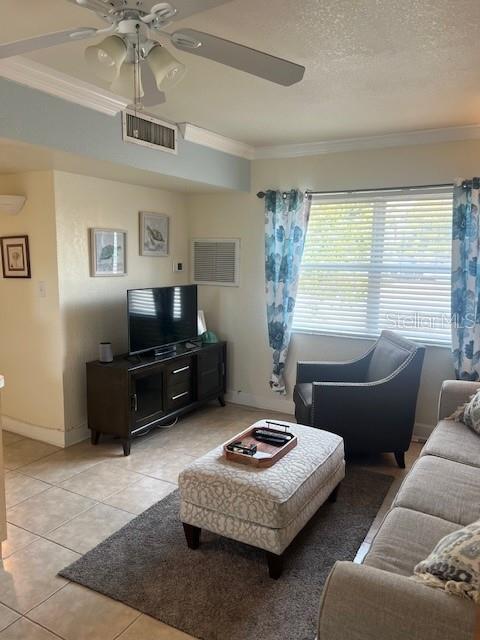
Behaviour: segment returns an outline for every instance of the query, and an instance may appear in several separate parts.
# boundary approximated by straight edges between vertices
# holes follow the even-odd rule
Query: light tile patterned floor
[[[188,640],[190,636],[169,627],[124,605],[58,577],[58,571],[123,526],[131,519],[175,489],[178,473],[189,462],[266,415],[266,412],[233,405],[222,408],[213,405],[182,419],[172,430],[157,430],[133,443],[131,457],[125,458],[118,442],[109,440],[94,447],[87,441],[64,450],[4,432],[8,518],[8,541],[2,545],[3,566],[0,570],[0,640],[171,640]],[[391,491],[358,556],[364,554],[405,473],[397,468],[392,457],[384,456],[367,462],[370,469],[393,474],[396,478]],[[413,444],[407,456],[407,467],[411,466],[422,446]],[[277,420],[290,418],[277,413]]]

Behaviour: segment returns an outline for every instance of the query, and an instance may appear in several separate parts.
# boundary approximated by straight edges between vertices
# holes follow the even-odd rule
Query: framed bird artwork
[[[140,255],[144,256],[163,257],[168,256],[169,250],[169,216],[162,214],[140,211]]]

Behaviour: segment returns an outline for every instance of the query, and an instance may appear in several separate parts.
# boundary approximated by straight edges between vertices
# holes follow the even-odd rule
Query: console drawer
[[[186,387],[182,385],[178,385],[171,388],[167,391],[167,410],[174,411],[183,407],[191,403],[192,401],[192,395],[191,386]]]
[[[192,358],[187,358],[170,365],[166,368],[167,384],[167,388],[169,389],[182,383],[191,383],[193,373],[192,366]]]

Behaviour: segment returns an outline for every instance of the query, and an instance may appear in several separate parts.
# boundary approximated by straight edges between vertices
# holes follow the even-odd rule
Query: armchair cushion
[[[378,381],[388,377],[402,365],[412,354],[417,349],[416,345],[389,331],[383,331],[376,345],[371,358],[367,372],[367,381]]]
[[[311,383],[300,383],[295,386],[293,396],[296,409],[296,419],[299,424],[310,425],[311,423],[311,411],[312,403],[313,387]]]

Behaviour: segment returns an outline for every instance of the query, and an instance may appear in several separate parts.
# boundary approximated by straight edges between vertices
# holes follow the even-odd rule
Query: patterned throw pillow
[[[480,435],[480,391],[475,394],[465,406],[464,408],[462,421],[471,429]]]
[[[480,604],[480,520],[446,536],[440,540],[430,555],[416,566],[414,570],[415,578],[430,586],[443,589],[452,594],[472,599],[475,603]]]

